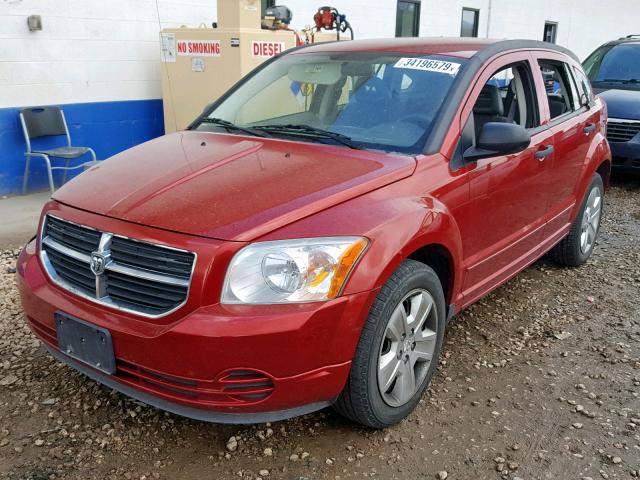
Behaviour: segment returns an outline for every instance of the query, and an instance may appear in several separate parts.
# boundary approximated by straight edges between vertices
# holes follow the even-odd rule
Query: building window
[[[396,37],[417,37],[419,33],[420,11],[420,0],[399,0],[397,4],[396,29]]]
[[[462,11],[461,30],[460,37],[478,37],[479,10],[475,9],[467,8],[463,8]]]
[[[556,39],[557,29],[558,24],[555,22],[545,22],[543,38],[543,42],[556,43]]]

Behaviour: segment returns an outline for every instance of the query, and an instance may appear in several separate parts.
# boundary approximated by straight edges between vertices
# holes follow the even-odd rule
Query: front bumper
[[[627,142],[619,142],[609,141],[612,154],[612,169],[619,172],[634,173],[640,174],[640,135],[636,135],[633,139]]]
[[[345,384],[362,325],[374,296],[374,291],[340,297],[330,302],[268,306],[221,305],[215,301],[194,308],[191,296],[187,305],[161,321],[154,321],[87,301],[53,284],[44,272],[33,241],[24,248],[17,262],[17,281],[29,327],[54,356],[97,381],[153,406],[192,418],[223,423],[251,423],[284,419],[322,408],[333,402]],[[107,329],[111,332],[116,360],[116,373],[108,376],[59,352],[54,317],[57,310]]]

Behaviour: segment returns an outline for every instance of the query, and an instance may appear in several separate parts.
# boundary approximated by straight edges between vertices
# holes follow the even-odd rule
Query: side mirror
[[[463,155],[465,161],[476,161],[480,159],[516,153],[523,151],[530,145],[531,140],[531,136],[522,126],[510,123],[494,122],[488,122],[483,126],[476,142],[476,146],[468,148]]]

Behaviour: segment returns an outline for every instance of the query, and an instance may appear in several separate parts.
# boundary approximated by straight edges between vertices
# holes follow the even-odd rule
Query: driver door
[[[465,120],[465,130],[473,146],[482,129],[482,125],[488,122],[507,122],[520,124],[532,135],[529,147],[518,153],[482,159],[463,165],[469,184],[470,201],[467,214],[460,225],[463,241],[465,277],[463,281],[464,304],[473,302],[516,273],[537,257],[543,233],[547,203],[544,197],[545,187],[549,180],[553,151],[552,133],[539,123],[541,118],[529,54],[521,52],[507,55],[492,63],[483,73],[472,91],[465,107],[468,116]]]

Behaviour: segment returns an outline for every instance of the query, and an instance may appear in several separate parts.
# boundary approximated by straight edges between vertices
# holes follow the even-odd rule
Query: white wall
[[[608,0],[604,2],[600,0],[572,0],[573,9],[576,13],[570,25],[570,34],[566,46],[576,52],[582,60],[601,44],[609,40],[633,34],[640,34],[640,0]]]
[[[640,35],[640,0],[507,0],[421,0],[420,36],[459,36],[462,7],[480,9],[478,36],[493,38],[521,38],[542,40],[545,21],[558,22],[557,43],[571,49],[582,59],[604,42],[634,33]],[[354,29],[357,38],[391,37],[395,35],[396,0],[334,0],[323,3],[335,6],[342,13],[346,14]],[[306,0],[282,0],[293,12],[293,26],[298,29],[313,22],[312,17],[321,2]]]
[[[574,51],[582,60],[596,48],[607,41],[631,34],[640,32],[640,0],[609,0],[605,2],[601,0],[538,0],[534,2],[507,0],[492,0],[491,21],[489,36],[493,38],[526,38],[542,40],[545,21],[557,22],[558,26],[556,43]],[[487,16],[487,7],[481,11],[481,16]]]
[[[215,0],[158,0],[158,10],[155,0],[0,0],[0,108],[42,104],[161,98],[158,35],[160,27],[173,27],[185,24],[195,26],[202,22],[210,23],[216,18]],[[26,17],[32,14],[42,15],[43,31],[29,32]]]
[[[466,7],[480,10],[478,32],[478,37],[486,37],[489,0],[468,0],[464,1],[454,0],[440,1],[428,0],[422,2],[420,32],[420,36],[444,36],[448,37],[460,35],[462,8]],[[523,3],[515,0],[518,4]]]
[[[542,40],[545,21],[558,22],[556,43],[571,49],[582,59],[604,42],[634,33],[640,33],[640,0],[610,0],[606,2],[599,0],[450,0],[445,2],[432,0],[423,0],[420,35],[458,36],[460,32],[461,11],[463,7],[480,9],[479,37],[500,38],[521,38]]]

